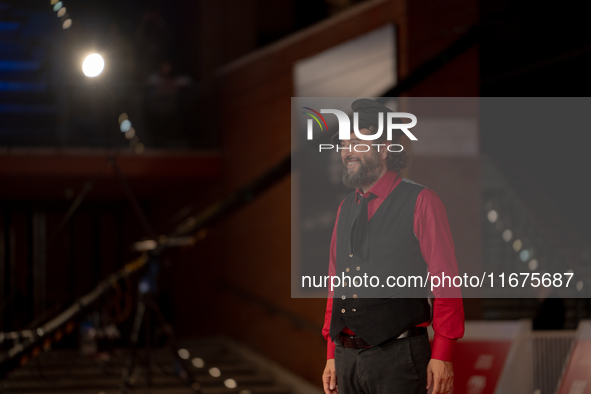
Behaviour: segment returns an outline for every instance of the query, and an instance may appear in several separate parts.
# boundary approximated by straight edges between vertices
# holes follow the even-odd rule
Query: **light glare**
[[[535,271],[538,267],[538,261],[536,259],[532,259],[532,261],[531,259],[528,265],[531,271]]]
[[[498,218],[498,213],[494,210],[490,210],[487,215],[488,219],[491,223],[495,223]]]
[[[518,239],[516,239],[513,243],[513,248],[517,253],[522,247],[522,241]]]
[[[132,125],[130,121],[127,119],[126,119],[121,122],[120,127],[121,132],[125,133],[125,132],[129,131]]]
[[[193,358],[192,363],[196,368],[202,368],[204,365],[205,364],[203,359],[196,357],[198,358]]]
[[[224,381],[224,385],[228,388],[232,389],[237,387],[237,384],[235,380],[233,379],[227,379]]]
[[[83,66],[82,66],[84,74],[88,77],[95,77],[101,74],[104,68],[105,63],[102,57],[98,54],[92,54],[87,56],[83,63]]]
[[[190,355],[188,350],[186,349],[179,349],[178,352],[180,358],[184,360],[185,360],[189,359]]]

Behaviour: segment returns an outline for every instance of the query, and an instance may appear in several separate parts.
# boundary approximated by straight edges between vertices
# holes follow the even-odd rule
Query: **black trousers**
[[[383,344],[366,349],[345,348],[336,339],[335,361],[338,389],[339,394],[426,394],[427,375],[426,371],[431,355],[431,349],[427,334],[387,341]]]

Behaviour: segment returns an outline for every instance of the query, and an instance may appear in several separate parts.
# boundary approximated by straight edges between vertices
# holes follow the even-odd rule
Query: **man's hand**
[[[326,394],[338,394],[337,379],[336,375],[335,360],[333,359],[328,359],[326,365],[325,369],[323,373],[322,378],[324,390]]]
[[[453,388],[453,366],[451,362],[444,361],[435,359],[431,359],[427,367],[427,389],[429,389],[433,383],[433,389],[432,394],[446,394]]]

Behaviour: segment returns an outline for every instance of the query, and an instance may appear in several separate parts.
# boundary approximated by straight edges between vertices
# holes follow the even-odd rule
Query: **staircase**
[[[261,364],[262,357],[224,337],[215,337],[182,342],[181,346],[188,351],[188,361],[193,378],[200,385],[203,394],[223,394],[227,393],[248,394],[313,394],[320,393],[319,389],[285,371],[277,374],[277,367],[267,360]],[[120,393],[121,374],[125,362],[126,354],[123,350],[101,353],[99,357],[89,358],[81,356],[77,350],[56,350],[41,354],[37,359],[31,361],[25,366],[10,373],[6,379],[0,383],[0,392],[8,394],[16,393],[23,394],[75,393],[80,394],[111,394]],[[152,386],[147,386],[145,369],[139,369],[131,375],[135,380],[134,389],[128,391],[134,393],[148,392],[152,394],[187,394],[195,392],[182,382],[173,358],[168,348],[155,348],[151,353],[152,367],[151,374]],[[139,355],[145,359],[145,349]]]
[[[571,270],[576,274],[570,287],[572,290],[565,300],[566,314],[564,328],[575,328],[580,320],[589,317],[591,309],[589,299],[577,298],[577,291],[589,291],[589,288],[576,288],[579,281],[591,285],[591,251],[589,243],[582,239],[576,231],[545,196],[543,191],[532,181],[517,163],[507,160],[482,156],[481,168],[484,206],[482,211],[484,266],[486,271],[523,272],[536,272],[563,273]],[[497,299],[491,298],[483,301],[485,319],[505,319],[534,318],[541,303],[533,294],[531,298]],[[516,251],[513,244],[518,238],[523,245]],[[557,297],[561,294],[540,294],[539,297]],[[511,229],[511,236],[504,239],[506,229]]]
[[[55,103],[55,96],[50,87],[52,70],[49,53],[55,43],[55,35],[61,30],[59,19],[52,11],[49,2],[20,0],[0,3],[0,146],[26,146],[56,143],[56,128],[59,109]]]

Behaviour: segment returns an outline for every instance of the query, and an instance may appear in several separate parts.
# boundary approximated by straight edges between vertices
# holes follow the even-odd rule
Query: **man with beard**
[[[449,393],[453,385],[453,367],[451,363],[455,341],[464,335],[464,317],[462,299],[454,293],[454,298],[441,297],[441,290],[434,290],[435,299],[429,300],[421,288],[400,290],[392,297],[364,297],[364,290],[345,280],[341,288],[335,288],[328,296],[323,333],[328,342],[327,361],[323,376],[325,394],[398,394],[425,393],[433,386],[433,394]],[[373,141],[360,140],[352,131],[349,140],[340,140],[340,151],[343,164],[343,184],[356,190],[346,197],[339,208],[331,242],[329,276],[354,275],[371,275],[375,272],[389,275],[420,276],[445,274],[450,276],[458,274],[453,242],[444,206],[436,193],[399,175],[410,163],[410,157],[396,145],[388,151],[387,146],[398,143],[403,132],[394,129],[393,141],[387,141],[385,135]],[[380,112],[385,119],[390,109],[372,100],[360,99],[352,103],[352,110],[359,115],[358,129],[363,134],[375,134],[379,127]],[[426,327],[432,324],[435,334],[431,349]]]

